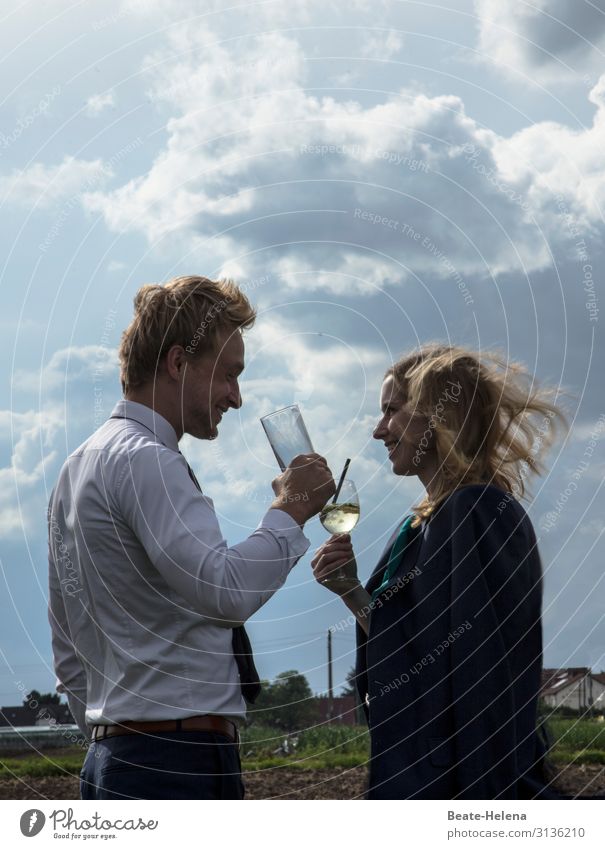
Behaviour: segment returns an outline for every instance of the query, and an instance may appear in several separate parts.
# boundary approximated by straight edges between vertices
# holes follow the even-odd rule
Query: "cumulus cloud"
[[[28,206],[35,204],[42,208],[47,208],[64,199],[75,198],[83,191],[94,189],[103,184],[106,179],[114,174],[112,169],[101,160],[83,160],[67,155],[59,165],[50,165],[38,162],[24,169],[15,169],[9,174],[0,176],[0,196],[6,196],[11,202]]]
[[[291,24],[294,19],[299,24],[308,22],[318,13],[324,16],[331,13],[342,16],[342,0],[289,0],[288,4],[280,0],[260,4],[234,5],[232,0],[204,0],[204,14],[208,16],[218,13],[222,16],[231,14],[239,21],[244,20],[247,32],[254,23],[262,25],[268,23],[275,25]],[[197,0],[173,0],[169,8],[163,0],[122,0],[121,15],[137,15],[147,19],[151,16],[173,23],[188,16],[199,16],[199,5]],[[347,7],[350,13],[369,11],[375,16],[379,11],[388,8],[389,0],[348,0]]]
[[[403,40],[401,34],[391,28],[390,30],[380,33],[372,33],[367,36],[362,46],[361,51],[362,55],[371,58],[388,60],[395,56],[401,49],[403,45]]]
[[[13,375],[15,409],[0,411],[0,535],[10,538],[32,533],[37,537],[44,524],[44,509],[59,468],[66,456],[79,444],[107,417],[119,394],[116,351],[99,345],[66,348],[55,352],[41,370],[17,370]],[[40,400],[38,406],[21,412],[16,409],[22,396],[30,403],[32,395]]]
[[[142,232],[153,244],[170,234],[170,244],[211,246],[216,253],[232,259],[249,275],[271,260],[291,289],[321,289],[329,283],[340,291],[369,292],[428,273],[441,278],[474,275],[485,278],[505,272],[544,269],[551,263],[550,233],[540,231],[559,188],[559,176],[567,170],[585,171],[594,155],[595,136],[601,132],[602,106],[598,86],[591,96],[598,110],[593,129],[573,134],[566,128],[543,122],[509,139],[488,130],[468,115],[459,96],[432,96],[405,90],[371,107],[355,101],[312,96],[305,90],[306,66],[301,45],[278,32],[247,39],[247,52],[221,42],[202,24],[171,29],[169,46],[147,58],[151,97],[161,109],[169,105],[173,113],[167,124],[168,140],[148,171],[113,190],[87,193],[87,208],[101,212],[112,230]],[[602,188],[596,162],[594,188],[578,190],[569,179],[570,196],[584,204],[582,193]]]
[[[557,199],[562,198],[581,226],[590,229],[602,226],[605,195],[605,78],[604,75],[589,93],[589,100],[597,107],[592,125],[582,130],[573,129],[555,122],[541,122],[525,128],[508,139],[497,139],[493,146],[494,155],[499,171],[507,181],[515,178],[518,183],[527,185],[527,198],[536,217],[547,227],[561,210]]]
[[[42,389],[46,392],[53,392],[58,389],[63,389],[66,385],[83,384],[90,385],[94,379],[103,380],[117,371],[117,353],[115,349],[96,344],[86,346],[74,346],[58,350],[52,354],[45,366],[39,371],[17,370],[14,375],[14,380],[20,391],[38,392]]]
[[[42,485],[49,469],[54,467],[57,457],[57,441],[61,431],[60,417],[56,409],[42,411],[32,410],[22,413],[5,410],[0,411],[0,427],[4,435],[2,450],[3,459],[0,468],[0,537],[7,538],[20,535],[29,528],[34,527],[41,519],[39,503]],[[31,509],[34,502],[37,506]]]
[[[109,91],[102,94],[94,95],[88,98],[86,105],[86,111],[89,116],[94,117],[98,115],[104,110],[115,105],[115,100],[113,92]]]
[[[592,71],[601,72],[605,55],[605,0],[536,0],[532,3],[503,3],[498,0],[474,0],[479,26],[479,50],[489,62],[494,61],[513,74],[523,74],[547,83],[555,81],[573,82],[584,73]]]
[[[109,272],[115,272],[122,271],[128,268],[128,264],[120,260],[111,260],[106,267]]]

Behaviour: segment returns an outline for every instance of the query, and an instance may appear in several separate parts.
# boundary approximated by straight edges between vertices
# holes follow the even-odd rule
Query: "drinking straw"
[[[332,503],[337,503],[337,499],[341,489],[347,473],[351,461],[350,458],[346,460],[335,494]]]

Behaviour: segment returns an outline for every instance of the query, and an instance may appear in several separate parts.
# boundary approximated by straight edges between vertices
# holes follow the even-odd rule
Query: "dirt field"
[[[293,769],[273,769],[258,773],[245,773],[245,779],[248,799],[353,799],[363,797],[366,779],[366,767],[360,767],[351,770],[337,769],[309,772]],[[0,799],[36,799],[69,800],[80,798],[77,778],[67,777],[0,779]],[[564,795],[588,796],[605,793],[605,767],[588,765],[561,769],[557,779],[557,786]]]

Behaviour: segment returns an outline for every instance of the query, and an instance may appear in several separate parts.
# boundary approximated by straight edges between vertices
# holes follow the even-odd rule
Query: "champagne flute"
[[[297,405],[292,405],[260,418],[261,423],[274,453],[282,473],[296,455],[300,454],[313,453],[313,447],[300,410]]]
[[[324,528],[331,534],[342,534],[349,533],[356,525],[360,516],[360,509],[358,493],[354,482],[350,479],[343,478],[333,501],[325,505],[320,514],[319,518]],[[344,565],[331,572],[322,582],[325,586],[334,582],[351,582],[351,578],[346,573]]]

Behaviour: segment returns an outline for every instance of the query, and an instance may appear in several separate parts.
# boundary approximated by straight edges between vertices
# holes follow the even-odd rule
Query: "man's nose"
[[[233,387],[229,395],[229,402],[232,407],[236,409],[241,408],[243,402],[241,394],[238,383],[236,383],[234,389]]]

